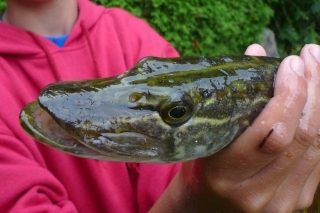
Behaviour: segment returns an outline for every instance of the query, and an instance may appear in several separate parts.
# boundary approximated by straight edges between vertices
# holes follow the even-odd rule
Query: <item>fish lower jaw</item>
[[[81,141],[81,143],[89,148],[94,150],[98,152],[108,160],[122,161],[129,162],[155,162],[159,160],[161,153],[161,143],[160,141],[139,133],[131,132],[125,132],[121,133],[100,133],[99,137],[92,138],[85,135]]]

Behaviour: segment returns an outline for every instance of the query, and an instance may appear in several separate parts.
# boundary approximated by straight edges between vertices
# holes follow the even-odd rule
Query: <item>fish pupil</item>
[[[176,106],[170,110],[169,113],[170,117],[175,118],[173,119],[178,119],[182,118],[185,114],[186,112],[186,108],[183,106]]]

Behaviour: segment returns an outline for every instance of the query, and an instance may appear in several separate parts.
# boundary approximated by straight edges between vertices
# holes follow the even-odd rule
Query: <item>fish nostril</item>
[[[138,101],[142,98],[144,94],[135,92],[133,94],[132,92],[129,96],[129,102],[134,103]]]

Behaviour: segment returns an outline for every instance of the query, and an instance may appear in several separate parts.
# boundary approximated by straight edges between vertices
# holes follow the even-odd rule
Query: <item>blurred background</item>
[[[268,49],[268,55],[284,57],[290,54],[298,54],[303,46],[308,43],[320,43],[320,0],[297,0],[293,1],[285,0],[244,0],[240,1],[228,0],[132,0],[92,0],[97,3],[109,7],[120,7],[145,20],[155,29],[170,42],[172,43],[182,56],[199,55],[204,55],[209,56],[227,54],[243,54],[247,46],[252,43],[259,43]],[[5,0],[0,0],[0,14],[5,10]]]

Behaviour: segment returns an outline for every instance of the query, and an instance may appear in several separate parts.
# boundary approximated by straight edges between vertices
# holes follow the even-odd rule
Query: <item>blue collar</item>
[[[57,46],[61,48],[61,46],[62,48],[67,39],[69,35],[70,34],[65,34],[67,35],[57,36],[59,37],[46,36],[45,38],[51,41],[57,45]]]

